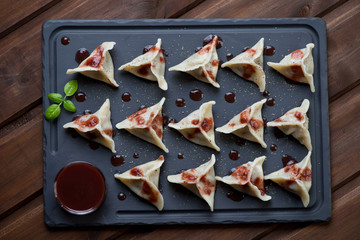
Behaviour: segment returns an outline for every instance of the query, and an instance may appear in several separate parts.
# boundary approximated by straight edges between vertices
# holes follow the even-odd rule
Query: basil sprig
[[[64,89],[65,96],[64,97],[59,93],[51,93],[47,95],[49,99],[58,104],[53,104],[48,107],[45,112],[45,118],[48,120],[52,120],[58,117],[61,111],[60,105],[61,107],[62,103],[64,107],[67,111],[73,112],[77,111],[75,106],[71,101],[66,99],[68,97],[72,97],[70,96],[74,95],[78,88],[78,85],[77,80],[71,80],[65,84]]]

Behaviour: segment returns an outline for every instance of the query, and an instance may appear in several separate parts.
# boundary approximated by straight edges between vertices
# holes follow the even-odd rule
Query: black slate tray
[[[164,49],[170,54],[166,59],[166,68],[173,66],[194,53],[195,48],[202,45],[202,40],[210,33],[219,35],[224,41],[223,47],[218,50],[219,58],[225,62],[227,53],[239,54],[244,47],[254,45],[261,37],[265,37],[265,45],[272,45],[277,49],[274,56],[264,56],[264,68],[266,75],[267,89],[276,102],[274,107],[264,105],[262,113],[270,122],[294,107],[299,106],[304,98],[310,99],[309,122],[313,148],[312,158],[313,181],[310,193],[311,200],[308,208],[304,208],[299,197],[284,190],[275,184],[270,185],[267,192],[273,199],[267,203],[247,195],[241,202],[232,201],[225,195],[233,189],[221,183],[217,183],[214,212],[210,212],[206,203],[181,186],[168,183],[165,177],[184,169],[193,168],[209,160],[212,153],[216,155],[215,173],[219,176],[225,176],[230,169],[264,155],[268,156],[263,165],[265,175],[282,167],[281,155],[288,154],[300,161],[307,155],[307,149],[291,137],[277,139],[274,135],[275,128],[267,128],[263,137],[269,148],[263,149],[259,144],[247,141],[244,146],[235,145],[236,136],[216,133],[216,141],[222,152],[193,144],[185,139],[174,129],[164,128],[164,142],[170,151],[167,155],[160,149],[131,135],[125,131],[116,131],[115,140],[117,154],[125,155],[125,164],[115,168],[111,163],[111,151],[103,147],[95,150],[89,149],[89,141],[80,137],[73,138],[70,132],[61,127],[76,115],[63,110],[59,118],[50,122],[44,119],[44,216],[46,225],[52,227],[75,226],[94,226],[132,224],[223,224],[258,222],[327,221],[331,215],[330,174],[326,37],[325,24],[321,19],[312,18],[308,19],[213,19],[191,20],[50,20],[43,24],[43,105],[45,110],[51,103],[46,96],[51,92],[62,92],[64,84],[69,80],[78,79],[80,91],[87,92],[86,102],[78,102],[73,98],[79,115],[86,109],[97,111],[106,98],[110,98],[113,127],[144,104],[150,106],[158,102],[163,96],[167,98],[162,113],[179,120],[198,108],[203,103],[210,100],[216,100],[213,110],[216,127],[222,125],[249,105],[264,98],[256,85],[241,78],[228,69],[219,69],[217,79],[221,86],[220,90],[196,80],[184,73],[166,71],[165,76],[169,85],[168,91],[161,91],[155,83],[140,79],[124,71],[115,70],[115,78],[121,87],[115,89],[102,82],[91,80],[79,74],[66,75],[66,70],[78,66],[73,57],[80,47],[86,47],[90,52],[104,41],[113,41],[117,43],[111,52],[115,69],[141,54],[144,46],[156,43],[157,38],[162,38]],[[88,161],[100,169],[105,176],[107,187],[106,199],[101,207],[94,213],[84,216],[75,216],[66,212],[57,204],[53,191],[54,178],[61,168],[72,161]],[[113,177],[114,173],[125,171],[135,166],[157,158],[161,154],[165,155],[165,163],[161,169],[159,187],[165,199],[164,211],[159,212],[149,203],[139,198]],[[294,50],[302,48],[312,41],[315,45],[313,52],[315,68],[314,77],[316,92],[311,93],[308,85],[287,83],[281,75],[265,64],[269,61],[277,62]],[[201,89],[205,95],[200,102],[191,101],[189,91],[196,88]],[[236,103],[227,103],[224,99],[224,93],[232,90],[236,95]],[[236,161],[230,160],[228,154],[232,149],[240,151],[241,157]],[[132,95],[131,102],[122,102],[121,94],[129,91]],[[175,100],[180,97],[185,98],[186,107],[176,107]],[[63,36],[70,37],[70,44],[65,46],[60,43]],[[119,201],[117,196],[120,191],[128,197],[123,201]],[[277,144],[278,150],[273,152],[269,149],[271,144]],[[184,159],[177,159],[178,152],[184,153]],[[132,158],[134,151],[141,156],[137,159]]]

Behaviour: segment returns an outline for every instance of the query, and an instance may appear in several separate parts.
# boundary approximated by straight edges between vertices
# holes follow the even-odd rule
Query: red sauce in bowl
[[[97,168],[90,164],[85,162],[74,162],[66,166],[61,170],[56,177],[54,185],[54,191],[56,199],[63,209],[73,214],[82,215],[90,213],[96,210],[102,203],[105,197],[106,187],[104,176],[102,174]]]

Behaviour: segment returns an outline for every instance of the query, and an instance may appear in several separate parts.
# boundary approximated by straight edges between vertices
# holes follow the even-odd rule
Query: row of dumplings
[[[163,133],[163,126],[162,107],[165,101],[164,96],[158,103],[150,107],[140,109],[115,126],[118,129],[125,129],[132,134],[144,140],[157,146],[166,152],[170,152],[162,141]],[[188,140],[199,145],[209,147],[219,151],[221,149],[215,144],[214,123],[212,108],[216,101],[209,101],[201,105],[200,108],[194,111],[177,123],[169,123],[169,127],[176,129]],[[63,128],[73,128],[82,136],[109,148],[112,152],[116,152],[113,138],[113,130],[111,122],[110,103],[108,98],[98,111],[93,114],[89,114],[77,117],[71,122],[65,124]],[[227,123],[224,126],[216,128],[216,131],[228,134],[232,133],[237,136],[260,144],[265,149],[267,146],[263,138],[264,123],[261,112],[262,107],[266,100],[266,98],[255,103],[235,116]],[[308,129],[308,121],[307,112],[309,108],[309,101],[305,98],[300,107],[293,108],[276,120],[267,123],[267,126],[277,127],[287,135],[291,135],[307,147],[308,151],[312,151],[311,138]]]
[[[258,198],[263,201],[269,201],[272,197],[267,195],[264,185],[264,179],[273,181],[285,189],[298,195],[301,199],[304,207],[307,207],[310,201],[309,191],[312,184],[311,157],[311,150],[301,162],[287,166],[264,177],[263,172],[262,165],[266,157],[264,156],[259,157],[254,160],[239,166],[229,175],[223,177],[215,176],[214,165],[216,160],[214,154],[209,161],[193,169],[189,169],[178,174],[167,176],[167,180],[172,183],[180,184],[207,202],[212,212],[214,209],[214,199],[216,187],[216,180],[227,184],[236,190]],[[117,173],[113,176],[119,180],[139,196],[148,201],[158,208],[159,212],[163,209],[164,203],[164,199],[158,188],[160,168],[164,162],[164,157],[160,156],[157,160],[151,161],[133,168],[123,173]]]
[[[218,69],[219,61],[216,48],[218,37],[214,36],[213,40],[179,64],[170,68],[169,71],[179,71],[188,73],[197,79],[204,82],[209,83],[215,87],[219,88],[220,86],[216,79]],[[286,77],[294,81],[309,84],[312,92],[316,91],[315,90],[313,79],[314,66],[312,54],[313,43],[306,44],[306,48],[296,50],[283,58],[279,63],[270,62],[266,63]],[[221,65],[222,68],[228,67],[241,77],[258,85],[260,92],[265,92],[265,73],[263,69],[263,60],[264,38],[261,38],[253,47],[238,55]],[[161,38],[157,42],[150,50],[134,59],[130,62],[120,66],[119,70],[125,70],[139,77],[152,81],[156,81],[162,90],[168,90],[168,85],[164,77],[165,71],[165,60],[163,52],[161,48]],[[116,42],[104,42],[93,51],[90,56],[83,61],[77,68],[67,70],[67,74],[80,73],[91,78],[105,82],[115,87],[119,87],[114,78],[114,68],[111,56],[109,52],[114,46]]]

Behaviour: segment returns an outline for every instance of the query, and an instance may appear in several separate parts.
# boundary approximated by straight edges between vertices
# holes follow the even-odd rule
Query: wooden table
[[[171,239],[214,239],[286,239],[290,237],[294,239],[359,239],[360,208],[357,206],[360,202],[360,130],[358,123],[360,100],[360,32],[360,0],[295,0],[291,1],[267,0],[250,1],[240,0],[144,0],[122,1],[108,0],[99,1],[73,0],[35,0],[31,1],[21,0],[14,1],[1,0],[0,8],[0,141],[0,239],[43,239],[116,238],[127,239],[131,238],[150,239],[154,238]],[[317,223],[265,224],[196,226],[180,226],[112,227],[85,229],[50,230],[44,225],[43,217],[42,174],[42,123],[43,119],[42,98],[41,31],[42,23],[48,19],[71,19],[168,18],[257,18],[260,17],[319,17],[326,21],[328,41],[328,71],[331,143],[332,217],[329,222]]]

